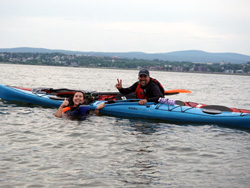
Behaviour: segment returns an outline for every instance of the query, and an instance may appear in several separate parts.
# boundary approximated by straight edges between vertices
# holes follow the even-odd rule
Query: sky
[[[29,47],[69,50],[91,52],[89,51],[102,52],[132,52],[161,53],[186,50],[200,50],[217,53],[224,52],[241,53],[239,54],[250,55],[250,0],[0,0],[0,48]]]

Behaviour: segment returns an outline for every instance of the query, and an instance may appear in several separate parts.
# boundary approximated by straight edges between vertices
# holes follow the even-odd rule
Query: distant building
[[[207,71],[207,67],[199,65],[197,65],[194,67],[194,71],[201,72],[206,72]]]
[[[234,70],[228,69],[230,70],[225,70],[224,73],[229,73],[230,74],[234,73]]]
[[[75,67],[79,67],[79,64],[75,62],[71,62],[70,65],[70,66]]]
[[[243,70],[236,70],[236,73],[243,73]]]
[[[178,72],[183,72],[184,71],[184,67],[178,66],[174,67],[173,66],[172,70]]]

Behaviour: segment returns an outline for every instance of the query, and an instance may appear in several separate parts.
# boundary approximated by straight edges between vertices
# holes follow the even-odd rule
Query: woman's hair
[[[75,95],[75,94],[79,92],[83,94],[83,98],[85,99],[85,94],[81,91],[75,91],[75,92],[71,98],[70,96],[68,100],[69,102],[68,106],[73,106],[74,104],[73,99]]]

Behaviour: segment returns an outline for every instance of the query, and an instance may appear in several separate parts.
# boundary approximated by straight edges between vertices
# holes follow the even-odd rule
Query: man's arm
[[[160,97],[164,97],[158,85],[156,84],[152,84],[150,88],[149,87],[146,93],[148,103],[149,102],[158,102],[158,100]]]
[[[135,83],[131,86],[127,88],[124,88],[118,89],[120,93],[124,94],[128,94],[136,91],[136,90],[138,83],[137,81],[136,83]]]

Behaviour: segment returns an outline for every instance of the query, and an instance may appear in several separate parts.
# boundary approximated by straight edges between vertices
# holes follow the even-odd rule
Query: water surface
[[[0,187],[70,187],[197,187],[250,187],[250,136],[249,131],[213,125],[180,125],[161,122],[147,121],[104,116],[91,115],[84,121],[73,121],[53,117],[57,109],[19,104],[15,104],[0,100]],[[114,86],[117,78],[122,78],[124,87],[129,86],[137,80],[138,70],[91,69],[83,68],[13,65],[0,64],[1,84],[32,88],[37,87],[43,87],[81,89],[92,91],[116,91]],[[181,94],[169,97],[173,99],[224,105],[234,107],[250,109],[250,89],[248,85],[250,77],[246,76],[215,75],[201,74],[160,72],[151,71],[151,76],[158,79],[162,83],[166,90],[175,89],[190,89],[193,94]]]

